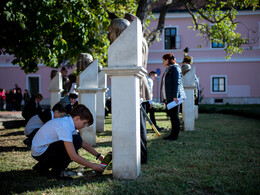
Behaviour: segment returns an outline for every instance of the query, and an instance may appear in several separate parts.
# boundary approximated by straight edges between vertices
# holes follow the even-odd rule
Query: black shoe
[[[27,145],[28,148],[31,148],[31,140],[28,138],[27,138],[22,142],[26,145]]]
[[[177,138],[174,138],[170,136],[165,137],[162,139],[166,140],[173,141],[177,140]]]
[[[156,126],[157,130],[160,131],[165,130],[163,129],[165,128],[161,127]]]

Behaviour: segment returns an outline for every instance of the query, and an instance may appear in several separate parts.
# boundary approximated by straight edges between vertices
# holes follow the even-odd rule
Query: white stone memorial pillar
[[[96,94],[97,96],[96,95],[97,101],[96,99],[97,104],[96,113],[96,128],[97,132],[104,132],[105,128],[105,94],[107,90],[107,76],[103,70],[101,70],[98,74],[98,86],[101,90]]]
[[[51,109],[52,109],[54,105],[60,101],[61,95],[62,90],[63,92],[62,81],[62,77],[60,72],[58,72],[50,81],[48,90],[50,93],[50,99]]]
[[[134,179],[138,177],[141,171],[140,138],[140,77],[146,74],[146,70],[142,68],[142,27],[139,19],[135,19],[120,35],[110,46],[108,50],[108,67],[103,69],[111,78],[112,117],[112,139],[113,161],[112,165],[113,173],[113,177],[121,179]]]
[[[183,112],[184,130],[187,131],[191,131],[195,130],[195,116],[194,109],[195,111],[194,102],[194,89],[196,88],[195,77],[195,67],[192,67],[192,69],[186,73],[183,77],[183,85],[186,96],[186,98],[183,103]]]
[[[98,60],[96,60],[90,64],[79,76],[79,86],[77,90],[79,94],[79,103],[84,105],[89,109],[93,116],[94,121],[92,125],[84,128],[80,130],[81,135],[82,139],[91,145],[95,145],[96,143],[96,93],[100,90],[98,87]]]

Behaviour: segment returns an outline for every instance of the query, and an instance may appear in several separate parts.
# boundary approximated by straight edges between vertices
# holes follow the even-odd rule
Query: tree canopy
[[[13,64],[18,64],[26,73],[31,72],[36,72],[40,63],[56,68],[62,65],[75,63],[80,53],[90,53],[102,63],[100,64],[105,64],[107,56],[107,50],[109,43],[107,36],[107,30],[111,19],[118,17],[124,17],[124,13],[130,13],[140,18],[149,46],[160,36],[164,27],[165,17],[169,8],[182,4],[191,15],[194,22],[194,29],[199,30],[201,35],[209,38],[215,42],[221,43],[225,42],[226,46],[225,50],[231,56],[233,52],[242,53],[241,45],[249,41],[245,38],[242,38],[240,34],[235,32],[237,24],[235,17],[238,9],[248,8],[255,9],[259,7],[259,0],[225,0],[221,1],[217,0],[199,1],[204,3],[202,7],[198,7],[196,3],[199,0],[164,0],[159,4],[162,6],[157,28],[150,32],[145,31],[151,18],[151,11],[150,6],[157,1],[153,0],[68,0],[43,0],[39,1],[19,0],[0,0],[0,20],[2,26],[0,30],[0,54],[9,54],[14,56]],[[212,27],[208,24],[216,24]]]

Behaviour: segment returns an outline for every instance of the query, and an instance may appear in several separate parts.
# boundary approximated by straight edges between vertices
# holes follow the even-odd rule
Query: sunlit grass
[[[23,128],[0,130],[0,194],[18,194],[22,193],[31,194],[142,194],[250,194],[260,194],[260,189],[259,185],[260,177],[260,120],[237,116],[218,114],[200,114],[198,120],[196,120],[196,131],[181,131],[179,137],[178,141],[174,142],[164,140],[161,138],[169,133],[163,130],[161,137],[158,137],[147,122],[148,152],[148,164],[142,165],[142,172],[138,179],[134,180],[118,180],[113,178],[111,170],[106,171],[103,176],[95,177],[91,176],[90,169],[85,169],[86,173],[83,177],[76,177],[70,181],[62,181],[41,176],[32,171],[32,167],[36,162],[31,156],[30,152],[22,142],[25,137],[23,134]],[[98,151],[104,154],[112,150],[112,138],[111,115],[108,115],[105,126],[106,132],[97,132],[97,144],[95,147]],[[157,125],[165,128],[170,127],[170,122],[166,117],[166,113],[156,113]],[[97,162],[94,157],[90,155],[83,150],[80,150],[80,154],[92,162]],[[71,163],[69,168],[74,170],[78,168],[77,163]]]

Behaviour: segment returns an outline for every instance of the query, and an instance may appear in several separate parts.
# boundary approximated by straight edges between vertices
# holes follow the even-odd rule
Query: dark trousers
[[[141,142],[141,163],[144,164],[142,163],[147,163],[147,137],[146,124],[146,120],[145,115],[142,111],[141,109],[140,112],[140,126]],[[142,105],[144,109],[145,111],[146,109],[146,103],[144,102],[143,101]]]
[[[38,132],[39,128],[37,128],[33,130],[27,137],[32,141],[33,138],[37,132]]]
[[[170,137],[175,138],[173,139],[177,139],[179,134],[180,126],[179,111],[179,105],[169,110],[167,110],[167,113],[170,118],[171,122],[172,129],[170,135]]]
[[[49,145],[48,149],[41,155],[39,156],[32,156],[38,161],[38,168],[40,167],[41,170],[52,168],[52,172],[56,174],[60,173],[63,170],[68,167],[68,166],[71,161],[70,157],[69,157],[67,152],[63,141],[58,141]],[[80,148],[81,148],[82,144],[82,138],[77,134],[78,135],[73,135],[73,144],[77,153]]]
[[[150,110],[150,103],[148,102],[146,102],[146,110],[147,114],[150,113],[150,118],[153,124],[157,127],[155,117],[155,110],[153,106]]]

